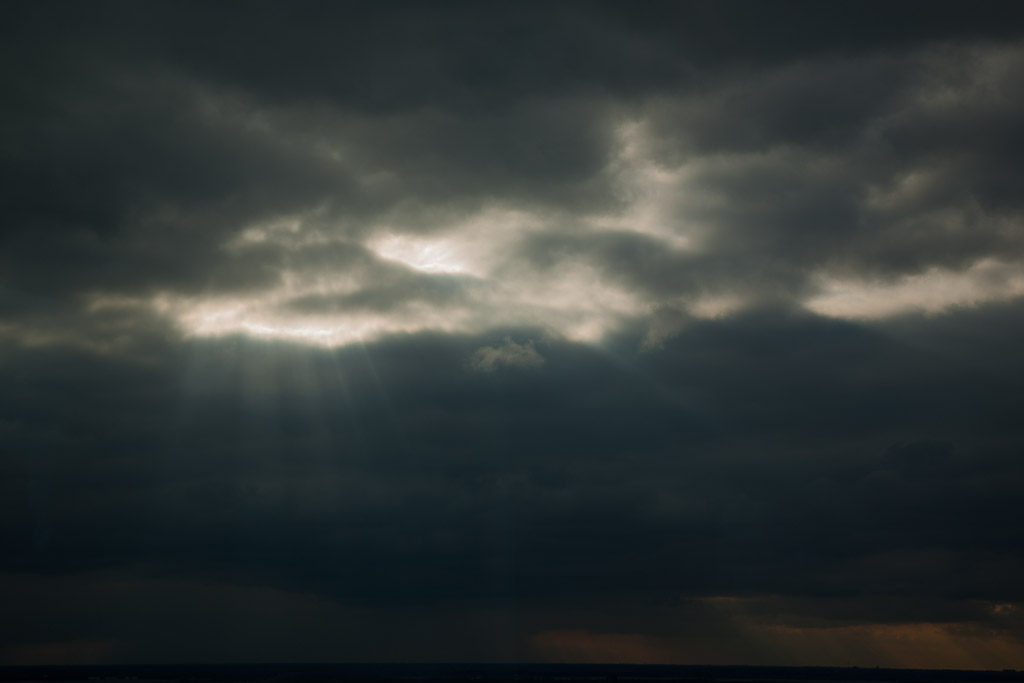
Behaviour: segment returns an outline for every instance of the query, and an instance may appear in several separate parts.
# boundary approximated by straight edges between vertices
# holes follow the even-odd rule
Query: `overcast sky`
[[[5,2],[0,28],[0,664],[243,661],[569,661],[1024,668],[1024,5],[1017,3],[717,2],[713,3],[71,2]]]

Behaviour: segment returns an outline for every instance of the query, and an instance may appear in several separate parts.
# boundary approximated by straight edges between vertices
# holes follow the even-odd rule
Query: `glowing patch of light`
[[[334,347],[403,333],[433,332],[475,334],[502,327],[533,327],[553,336],[581,342],[595,342],[650,311],[657,302],[611,277],[602,269],[566,254],[550,268],[520,257],[532,236],[550,231],[562,234],[569,226],[592,234],[603,231],[632,232],[650,237],[669,249],[691,249],[692,228],[680,229],[677,203],[692,170],[686,166],[668,168],[655,161],[650,137],[642,122],[625,125],[617,133],[618,152],[607,170],[618,184],[623,202],[614,212],[568,217],[494,205],[470,214],[443,215],[430,226],[373,225],[352,234],[345,226],[332,226],[329,212],[315,210],[250,225],[222,246],[229,252],[273,245],[279,253],[302,252],[294,268],[281,270],[279,279],[262,291],[230,296],[184,297],[165,293],[151,301],[153,309],[175,320],[187,335],[198,336],[247,335]],[[377,311],[371,304],[348,306],[343,298],[367,292],[371,301],[380,276],[391,277],[394,269],[382,269],[371,259],[345,260],[332,269],[327,251],[322,262],[306,257],[317,243],[366,248],[378,258],[430,276],[470,276],[446,279],[438,292],[460,287],[456,295],[432,299],[429,286]],[[718,294],[685,303],[693,316],[713,318],[728,315],[743,304]],[[358,247],[352,241],[362,235]]]
[[[322,339],[326,339],[337,335],[339,330],[330,328],[322,328],[303,326],[294,326],[284,327],[253,323],[243,321],[240,326],[246,330],[258,334],[272,337],[277,336],[286,336],[303,338]]]
[[[314,319],[280,316],[275,316],[253,305],[249,310],[230,310],[198,316],[185,304],[178,317],[184,328],[191,334],[197,336],[216,337],[242,333],[260,339],[296,341],[318,346],[335,347],[364,340],[381,332],[375,321],[366,318],[350,317],[346,319],[321,317]]]
[[[840,279],[824,276],[819,277],[822,292],[805,302],[805,306],[816,313],[830,317],[872,319],[913,312],[938,313],[954,307],[974,306],[990,302],[1004,301],[1024,295],[1024,268],[1019,264],[1010,264],[990,259],[985,259],[960,272],[937,268],[932,268],[922,273],[904,277],[892,283]]]
[[[414,269],[430,273],[467,273],[472,272],[465,260],[456,240],[429,239],[392,234],[371,242],[371,249],[381,257],[388,260],[400,262]]]

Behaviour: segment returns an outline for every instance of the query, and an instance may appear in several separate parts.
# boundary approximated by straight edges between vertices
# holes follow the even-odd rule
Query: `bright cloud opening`
[[[889,283],[836,278],[825,275],[819,276],[822,292],[806,301],[807,308],[819,314],[833,317],[861,319],[873,319],[914,312],[939,313],[951,308],[1008,300],[1024,295],[1024,266],[991,259],[984,259],[959,272],[935,267],[919,274],[911,275]]]

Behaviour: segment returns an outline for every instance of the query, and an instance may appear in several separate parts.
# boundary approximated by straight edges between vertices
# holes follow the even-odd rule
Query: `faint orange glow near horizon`
[[[1024,669],[1024,637],[1017,626],[1018,603],[974,601],[973,609],[991,614],[995,619],[983,621],[926,622],[922,621],[864,622],[815,616],[823,606],[822,601],[796,602],[777,596],[737,596],[723,595],[695,598],[694,603],[711,610],[702,617],[714,626],[701,633],[671,634],[598,632],[582,629],[552,629],[533,634],[528,643],[542,661],[558,662],[705,665],[801,666],[846,666],[923,669]]]

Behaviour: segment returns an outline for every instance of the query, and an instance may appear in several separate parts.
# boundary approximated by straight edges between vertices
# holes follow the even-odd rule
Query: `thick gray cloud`
[[[0,78],[10,104],[0,114],[0,600],[19,616],[0,631],[2,662],[271,659],[596,659],[735,662],[1009,666],[1020,658],[1022,435],[1018,419],[1024,290],[1020,124],[1024,107],[1021,11],[1011,4],[830,7],[819,3],[564,4],[103,4],[19,3],[5,9]]]
[[[64,577],[115,572],[154,582],[176,577],[317,595],[325,609],[393,610],[507,609],[512,600],[536,631],[580,628],[658,632],[654,603],[717,597],[799,599],[794,614],[841,623],[939,621],[978,620],[955,610],[979,610],[998,626],[997,605],[1019,603],[1020,438],[1014,408],[1020,374],[1005,373],[998,345],[1020,343],[1017,308],[1004,311],[997,349],[984,337],[936,347],[927,342],[947,320],[889,333],[775,311],[694,325],[636,363],[636,338],[599,352],[561,343],[536,342],[546,363],[530,372],[473,373],[464,366],[483,340],[422,338],[345,351],[314,351],[247,340],[195,343],[161,364],[130,367],[55,351],[35,352],[8,366],[4,536],[6,572]],[[574,604],[596,601],[635,603],[636,615],[618,625],[574,614]],[[829,604],[900,598],[854,615],[834,614]],[[679,607],[677,618],[701,624],[707,613]],[[479,652],[492,653],[504,637],[498,628]],[[563,612],[541,610],[539,601],[564,605]],[[107,626],[109,634],[131,641],[121,626]]]

